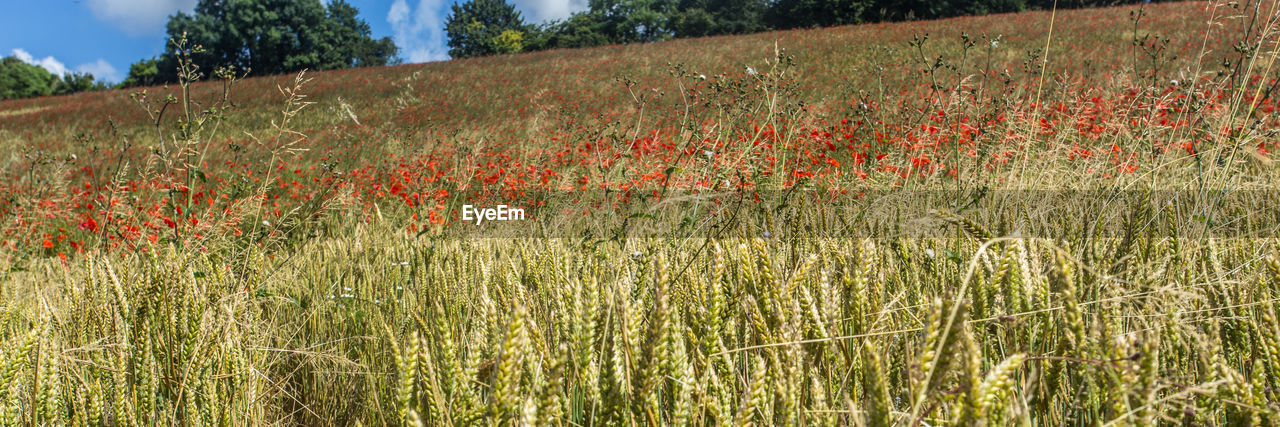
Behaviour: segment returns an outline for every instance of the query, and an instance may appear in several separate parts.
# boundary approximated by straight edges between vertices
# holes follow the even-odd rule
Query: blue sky
[[[0,56],[14,56],[57,73],[73,71],[90,72],[100,80],[119,82],[127,74],[129,65],[140,59],[158,55],[165,46],[165,23],[168,17],[178,11],[190,12],[198,0],[4,0],[0,6]],[[360,10],[360,16],[371,25],[374,37],[391,36],[401,49],[400,55],[407,62],[422,62],[448,59],[443,22],[455,0],[346,0]],[[563,19],[573,12],[586,8],[587,0],[513,0],[528,22]]]

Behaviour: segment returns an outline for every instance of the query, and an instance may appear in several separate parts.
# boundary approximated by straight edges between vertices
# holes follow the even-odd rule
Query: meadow
[[[212,70],[185,69],[182,85],[0,101],[0,425],[476,425],[1273,425],[1280,422],[1280,173],[1275,166],[1280,9],[1265,2],[1186,2],[776,32],[245,79]],[[462,205],[525,207],[526,221],[475,225],[461,220]]]

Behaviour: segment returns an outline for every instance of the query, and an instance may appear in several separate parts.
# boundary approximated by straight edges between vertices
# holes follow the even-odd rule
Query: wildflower
[[[43,247],[46,248],[51,248],[55,245],[54,244],[51,240],[45,239],[43,242]]]
[[[746,74],[754,76],[760,74],[752,67],[747,67],[746,70]]]
[[[994,50],[994,48],[998,48],[999,44],[999,40],[994,40],[991,42],[991,46]]]
[[[699,73],[698,78],[702,80],[706,80],[707,78],[708,77],[704,74],[700,74]]]

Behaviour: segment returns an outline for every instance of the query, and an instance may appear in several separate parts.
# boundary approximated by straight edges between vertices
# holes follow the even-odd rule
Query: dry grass
[[[695,251],[669,239],[633,240],[626,247],[588,249],[562,239],[407,241],[392,231],[374,230],[309,243],[285,262],[255,256],[245,275],[229,274],[215,256],[177,254],[92,257],[67,269],[54,265],[6,276],[7,291],[32,297],[6,300],[3,413],[11,423],[339,424],[417,421],[427,425],[470,424],[483,419],[538,424],[868,424],[922,422],[933,424],[1182,423],[1267,425],[1275,422],[1280,292],[1276,239],[1205,240],[1144,232],[1127,246],[1118,239],[1055,242],[1042,239],[793,239],[729,238],[694,242]]]
[[[0,117],[16,116],[18,115],[31,114],[40,112],[50,107],[27,107],[25,108],[18,108],[14,109],[0,110]]]
[[[923,60],[907,77],[920,83],[894,97],[874,95],[886,85],[857,86],[848,97],[849,117],[873,123],[852,136],[912,171],[848,168],[808,181],[791,178],[824,164],[786,161],[820,151],[843,113],[802,106],[816,66],[790,67],[783,51],[749,74],[703,80],[673,64],[667,99],[688,93],[701,103],[641,102],[644,86],[624,85],[627,102],[586,106],[619,113],[578,123],[555,114],[541,91],[522,94],[536,120],[501,123],[525,137],[564,128],[554,143],[511,145],[484,139],[497,131],[463,130],[421,143],[424,133],[361,127],[396,119],[367,112],[354,98],[311,107],[307,89],[336,74],[250,82],[280,82],[285,106],[187,116],[251,134],[245,149],[209,143],[224,134],[205,126],[147,128],[162,135],[134,165],[109,169],[103,188],[135,187],[106,197],[126,205],[173,197],[175,187],[224,178],[243,194],[190,227],[148,225],[167,234],[151,244],[108,246],[108,236],[63,260],[50,233],[47,246],[0,246],[0,425],[474,425],[1272,425],[1280,423],[1280,226],[1274,195],[1280,172],[1257,150],[1276,135],[1270,100],[1256,95],[1275,86],[1275,19],[1245,40],[1258,48],[1224,75],[1207,75],[1190,59],[1164,62],[1151,53],[1160,80],[1185,72],[1205,77],[1169,87],[1149,87],[1140,61],[1112,66],[1098,88],[1054,72],[1043,105],[1029,105],[1041,82],[1030,79],[979,87],[968,73],[989,72],[968,50],[914,48]],[[407,232],[405,224],[430,208],[367,196],[388,186],[351,177],[390,162],[325,168],[349,186],[294,205],[279,204],[284,187],[303,188],[303,174],[282,166],[313,146],[304,126],[333,127],[322,153],[359,157],[447,147],[444,178],[422,188],[455,190],[477,181],[479,164],[498,158],[579,173],[585,185],[664,170],[675,178],[637,184],[637,193],[673,190],[658,204],[640,196],[629,205],[589,205],[561,191],[548,203],[569,213],[482,232],[452,224]],[[48,154],[39,142],[75,127],[68,121],[46,135],[3,133],[28,148],[0,166],[20,184],[5,203],[53,218],[75,162]],[[587,155],[552,164],[554,149],[667,143],[649,132],[708,143],[706,152],[645,147],[589,164]],[[411,74],[378,97],[398,113],[431,107]],[[759,196],[761,200],[736,204],[705,198],[694,183],[735,179],[750,186],[713,188],[720,194]],[[981,119],[1001,124],[963,146],[960,121]],[[204,165],[228,160],[264,163],[207,179]],[[554,52],[507,58],[534,73]],[[1055,29],[1055,40],[1078,41],[1086,20]],[[614,51],[638,56],[642,45],[587,51],[586,57]],[[157,218],[193,219],[157,202]],[[1197,140],[1193,152],[1160,149],[1183,139]],[[434,66],[483,73],[471,60]],[[880,28],[869,26],[831,30],[837,38]],[[936,136],[912,139],[920,126],[942,128]],[[1110,128],[1098,132],[1074,121],[1088,117]],[[449,111],[462,116],[487,112],[475,105]],[[862,153],[850,148],[838,154],[848,166]],[[422,178],[402,168],[381,174]],[[653,49],[696,46],[682,40]],[[992,44],[985,57],[1007,57]],[[136,192],[156,180],[172,184]],[[934,52],[947,57],[930,71]],[[458,84],[450,92],[484,89]],[[1130,158],[1144,167],[1126,172]]]

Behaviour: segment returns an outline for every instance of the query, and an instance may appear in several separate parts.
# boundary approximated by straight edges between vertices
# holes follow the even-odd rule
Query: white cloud
[[[387,21],[392,27],[394,33],[393,40],[401,50],[401,55],[409,62],[413,63],[444,60],[448,58],[447,37],[444,30],[445,0],[419,0],[416,7],[412,7],[404,0],[396,0],[392,5],[387,16]]]
[[[11,50],[11,55],[26,63],[39,66],[57,76],[62,76],[72,71],[61,61],[51,56],[38,59],[24,49],[17,48]],[[76,67],[74,71],[82,73],[88,73],[94,76],[96,81],[117,82],[122,78],[117,69],[104,59],[100,58],[94,62],[82,64]]]
[[[514,0],[515,5],[527,22],[538,23],[554,20],[562,20],[568,18],[573,12],[583,11],[588,9],[588,0]]]
[[[444,30],[445,20],[450,11],[447,5],[452,3],[445,0],[418,0],[416,6],[411,6],[407,0],[395,0],[387,13],[387,22],[391,24],[394,33],[393,38],[400,50],[401,55],[409,62],[415,63],[448,59],[447,35]],[[588,0],[515,0],[515,5],[527,22],[535,23],[568,18],[571,13],[588,9]]]
[[[94,76],[96,81],[113,82],[118,82],[122,80],[122,77],[116,69],[108,62],[100,58],[96,62],[83,64],[76,67],[76,71],[83,73],[88,73]]]
[[[65,74],[69,71],[65,65],[60,61],[51,56],[39,59],[34,58],[31,54],[23,49],[17,48],[11,51],[12,55],[22,61],[33,65],[37,65],[56,75],[60,76]]]
[[[163,32],[169,16],[179,11],[191,12],[198,0],[87,0],[88,6],[98,19],[109,23],[123,30],[130,35],[148,35]]]

